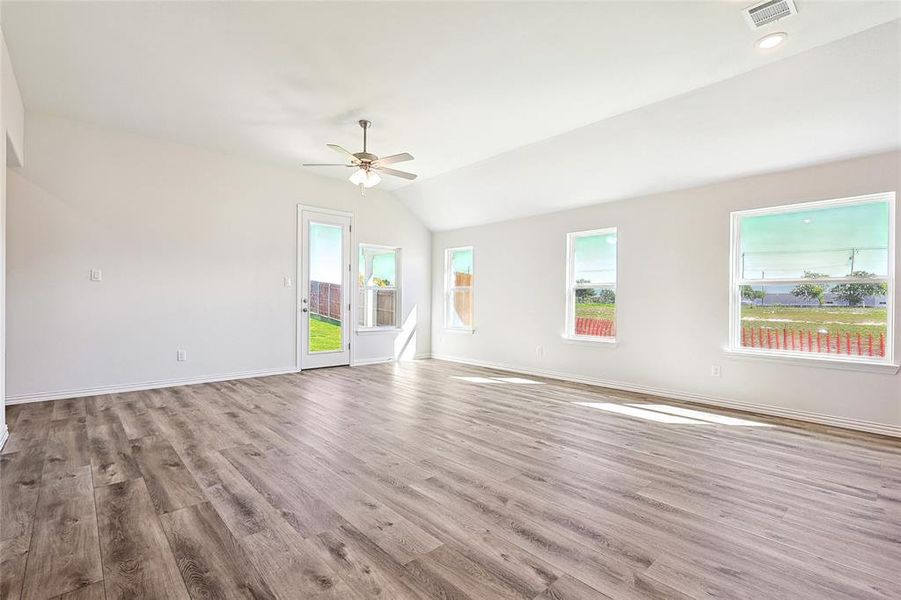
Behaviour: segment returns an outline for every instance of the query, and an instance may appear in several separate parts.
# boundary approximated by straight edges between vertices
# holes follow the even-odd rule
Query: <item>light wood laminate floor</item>
[[[44,599],[145,598],[311,598],[634,599],[638,598],[853,599],[901,597],[901,444],[896,440],[687,405],[661,399],[435,361],[325,370],[299,374],[13,406],[6,411],[12,434],[2,453],[2,598]]]

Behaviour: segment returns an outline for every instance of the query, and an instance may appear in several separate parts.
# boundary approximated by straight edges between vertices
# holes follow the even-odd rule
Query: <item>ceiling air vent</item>
[[[770,23],[791,15],[797,14],[797,9],[793,0],[767,0],[758,3],[746,8],[742,11],[746,21],[752,30],[756,30]]]

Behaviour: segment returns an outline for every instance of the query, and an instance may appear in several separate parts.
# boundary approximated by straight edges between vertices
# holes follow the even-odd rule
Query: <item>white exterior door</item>
[[[322,209],[300,207],[298,223],[298,263],[300,267],[298,294],[298,345],[299,369],[326,367],[350,364],[351,317],[351,242],[350,237],[352,218],[350,214]]]

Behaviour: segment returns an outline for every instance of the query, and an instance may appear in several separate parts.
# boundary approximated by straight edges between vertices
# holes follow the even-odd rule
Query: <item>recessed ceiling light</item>
[[[767,50],[772,49],[782,44],[787,37],[787,33],[783,32],[777,32],[763,37],[756,42],[757,47],[760,49]]]

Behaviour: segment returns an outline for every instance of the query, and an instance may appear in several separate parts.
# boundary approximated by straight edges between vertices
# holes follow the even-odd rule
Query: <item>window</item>
[[[893,353],[892,322],[894,280],[894,194],[877,194],[863,197],[817,202],[767,209],[732,213],[733,261],[730,348],[744,352],[828,358],[859,362],[891,362]]]
[[[468,247],[448,248],[445,253],[445,326],[449,329],[471,330],[473,326],[472,312],[473,308],[473,247]]]
[[[566,309],[566,337],[598,341],[614,341],[616,334],[616,321],[617,233],[616,228],[594,230],[567,234],[567,286]]]
[[[359,258],[359,281],[358,328],[393,328],[398,326],[400,305],[398,276],[399,272],[399,259],[400,249],[371,245],[360,245]]]

